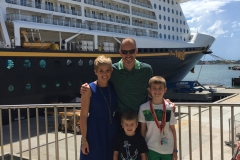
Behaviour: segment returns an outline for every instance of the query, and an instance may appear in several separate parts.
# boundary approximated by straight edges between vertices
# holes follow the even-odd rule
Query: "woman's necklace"
[[[106,102],[108,108],[109,114],[109,120],[110,124],[112,124],[111,111],[111,96],[109,84],[108,86],[109,98],[110,102],[109,104],[101,88],[98,83],[98,82],[97,80],[97,85]]]

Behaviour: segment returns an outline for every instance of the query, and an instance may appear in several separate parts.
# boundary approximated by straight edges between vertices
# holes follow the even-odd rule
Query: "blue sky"
[[[216,39],[214,43],[211,48],[214,54],[225,59],[232,60],[240,60],[240,0],[192,0],[181,4],[181,6],[192,32],[197,32],[197,31],[202,33],[211,35],[215,37]],[[215,60],[209,54],[203,59],[208,60]]]

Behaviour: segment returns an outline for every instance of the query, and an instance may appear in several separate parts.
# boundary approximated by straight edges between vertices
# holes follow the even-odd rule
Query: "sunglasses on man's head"
[[[121,50],[122,54],[129,54],[127,53],[134,54],[136,50],[136,49],[133,49],[129,50]]]

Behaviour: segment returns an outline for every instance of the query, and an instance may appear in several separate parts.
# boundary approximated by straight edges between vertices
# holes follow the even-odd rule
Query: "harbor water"
[[[194,73],[189,72],[189,74],[182,80],[185,81],[192,81],[196,80],[200,82],[201,84],[206,85],[221,85],[224,87],[236,88],[240,88],[240,86],[234,85],[233,87],[232,84],[232,78],[238,78],[240,75],[240,70],[234,70],[228,69],[228,66],[230,65],[223,64],[221,65],[196,65],[194,71]]]

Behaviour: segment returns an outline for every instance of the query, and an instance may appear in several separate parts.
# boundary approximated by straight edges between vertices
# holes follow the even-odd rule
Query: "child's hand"
[[[175,152],[173,152],[172,156],[172,160],[177,160],[178,158],[177,153]]]
[[[87,141],[83,143],[82,144],[81,149],[83,154],[87,155],[89,152],[89,146]]]

